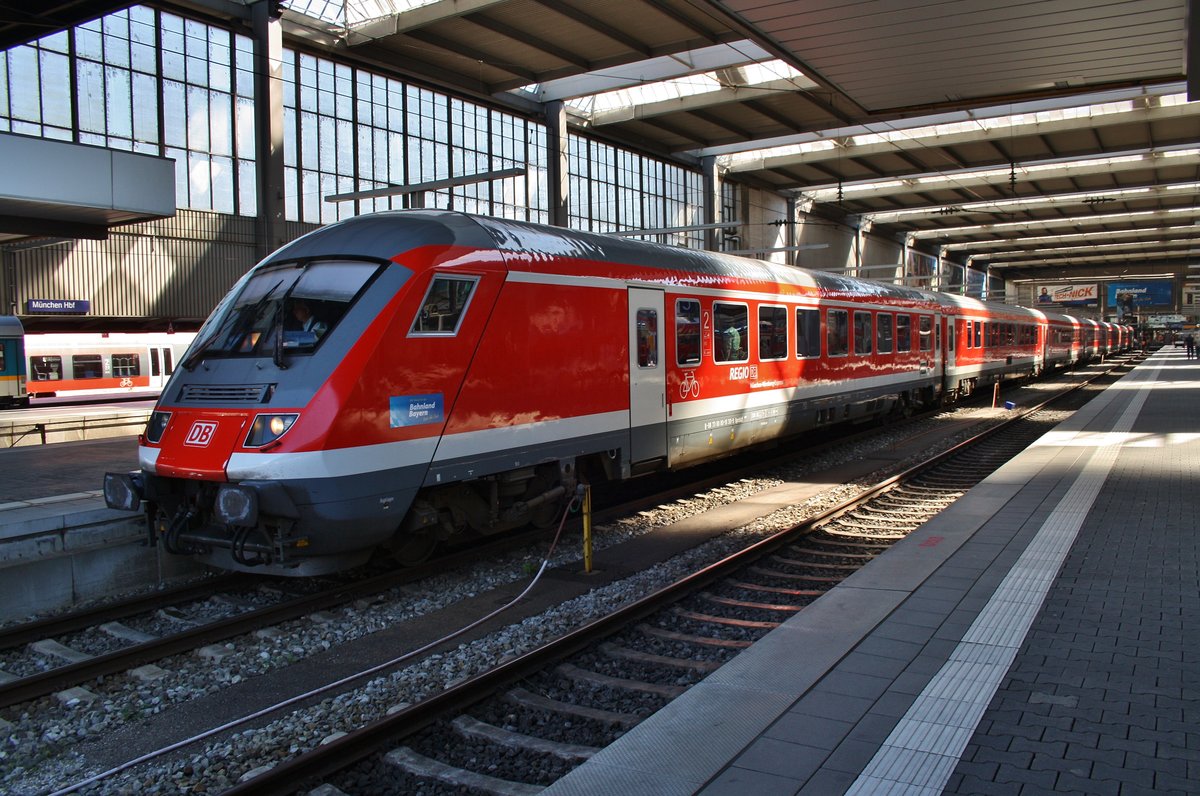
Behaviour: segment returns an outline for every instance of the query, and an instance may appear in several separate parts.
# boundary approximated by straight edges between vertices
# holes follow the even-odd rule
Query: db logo
[[[210,444],[217,428],[217,422],[200,420],[193,423],[185,440],[185,445],[204,447]]]

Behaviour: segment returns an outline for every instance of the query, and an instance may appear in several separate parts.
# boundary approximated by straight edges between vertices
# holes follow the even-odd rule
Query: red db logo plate
[[[194,422],[189,431],[185,440],[184,444],[190,446],[205,447],[209,445],[215,434],[217,427],[217,423],[213,421],[199,420]]]

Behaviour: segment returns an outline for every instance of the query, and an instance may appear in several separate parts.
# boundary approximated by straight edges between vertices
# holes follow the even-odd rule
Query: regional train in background
[[[0,406],[28,406],[31,398],[84,398],[97,400],[125,397],[156,397],[174,371],[176,363],[195,337],[193,333],[154,332],[110,333],[25,333],[20,320],[13,316],[0,316]]]
[[[324,227],[280,248],[245,275],[212,312],[162,394],[138,446],[140,471],[106,475],[105,498],[115,508],[147,511],[152,540],[218,567],[305,576],[356,566],[380,548],[405,563],[422,559],[439,543],[554,523],[580,483],[683,468],[749,448],[794,440],[814,428],[905,413],[960,397],[1001,380],[1036,376],[1129,347],[1133,330],[1117,325],[712,253],[461,213],[415,210],[363,215]]]

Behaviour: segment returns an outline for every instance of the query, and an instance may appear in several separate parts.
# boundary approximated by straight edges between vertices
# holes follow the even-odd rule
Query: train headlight
[[[153,411],[150,416],[145,429],[145,437],[148,442],[157,444],[161,439],[169,422],[171,416],[170,412]]]
[[[258,496],[256,491],[251,488],[229,484],[222,484],[218,489],[214,506],[215,513],[220,520],[228,525],[247,526],[253,526],[257,524],[258,514]]]
[[[274,415],[262,414],[255,417],[245,443],[245,447],[261,447],[277,440],[292,427],[298,416],[294,414],[280,414]]]
[[[104,477],[103,491],[106,504],[109,508],[126,511],[135,511],[139,510],[143,496],[141,473],[135,472],[131,473],[106,473]]]

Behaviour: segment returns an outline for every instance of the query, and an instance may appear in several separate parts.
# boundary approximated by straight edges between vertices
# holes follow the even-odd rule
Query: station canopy
[[[284,33],[338,56],[383,66],[453,91],[532,114],[561,101],[572,125],[619,144],[694,165],[712,157],[721,173],[795,198],[807,212],[916,240],[1009,275],[1056,275],[1081,267],[1143,274],[1200,262],[1200,14],[1189,0],[1098,3],[1093,0],[987,3],[938,0],[289,0],[279,4]],[[161,4],[237,21],[249,19],[249,3],[238,0],[180,0]],[[124,4],[50,0],[42,15],[97,12]],[[22,39],[20,22],[0,26],[0,43]]]

